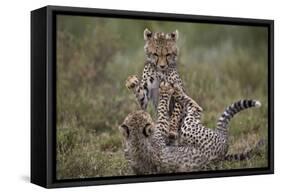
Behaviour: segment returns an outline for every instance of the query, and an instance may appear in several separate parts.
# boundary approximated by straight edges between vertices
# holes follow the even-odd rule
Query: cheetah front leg
[[[181,116],[182,110],[183,112],[183,107],[179,102],[175,101],[174,108],[171,115],[170,119],[169,130],[169,139],[173,141],[177,139],[178,135],[178,129],[180,125]]]
[[[131,90],[132,90],[135,95],[140,106],[143,110],[146,110],[149,100],[153,101],[155,108],[158,103],[158,89],[159,85],[158,84],[158,80],[156,79],[156,75],[154,67],[149,63],[146,63],[143,71],[141,80],[140,81],[136,75],[129,76],[126,81],[126,87]],[[157,90],[156,94],[155,92],[156,88]]]
[[[168,116],[169,103],[172,95],[174,91],[170,84],[166,82],[161,82],[159,89],[159,101],[157,109],[157,119],[156,128],[160,131],[161,131],[166,135],[168,136],[169,132],[169,114]]]
[[[129,76],[126,81],[126,84],[125,84],[128,89],[133,91],[134,94],[141,108],[144,110],[147,108],[148,100],[148,89],[146,85],[140,84],[140,82],[137,76],[135,75],[131,75],[133,76]]]

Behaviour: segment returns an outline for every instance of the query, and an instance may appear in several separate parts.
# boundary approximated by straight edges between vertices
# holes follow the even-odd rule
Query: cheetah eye
[[[170,57],[172,55],[169,53],[165,55],[167,56],[165,57]]]
[[[153,54],[154,57],[158,57],[158,54],[157,53],[153,53]]]

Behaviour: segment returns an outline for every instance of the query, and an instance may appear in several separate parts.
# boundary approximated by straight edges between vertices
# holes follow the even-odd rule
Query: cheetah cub
[[[122,125],[120,125],[120,130],[124,136],[125,140],[125,157],[136,174],[147,174],[179,172],[185,172],[198,170],[208,162],[207,157],[198,149],[193,146],[171,146],[167,145],[167,137],[163,131],[168,125],[167,118],[168,106],[173,90],[161,84],[160,91],[160,96],[158,108],[158,119],[156,123],[154,123],[151,117],[147,112],[140,110],[129,114],[125,119]]]
[[[182,81],[177,70],[177,58],[179,50],[177,46],[178,34],[177,30],[171,33],[157,32],[152,32],[145,28],[144,32],[144,36],[145,44],[144,48],[146,59],[142,77],[140,81],[136,75],[131,76],[130,75],[126,81],[126,87],[133,91],[142,109],[145,110],[150,99],[153,103],[156,110],[158,103],[158,97],[159,83],[163,81],[167,82],[170,84],[177,84],[184,92],[184,89]],[[180,126],[180,116],[183,108],[179,102],[175,101],[172,96],[169,108],[170,120],[169,135],[172,139],[176,139],[177,135],[177,130]],[[190,103],[195,107],[199,114],[202,112],[202,109],[194,100],[190,99]]]
[[[173,95],[177,102],[181,103],[182,107],[183,107],[181,121],[182,119],[181,125],[178,130],[179,136],[178,140],[179,145],[194,146],[200,150],[210,160],[223,160],[226,158],[245,158],[245,153],[241,153],[234,157],[227,155],[229,144],[228,140],[229,138],[229,132],[228,127],[231,120],[234,116],[240,112],[249,108],[257,108],[261,106],[261,104],[259,101],[250,99],[249,100],[245,99],[237,101],[225,108],[224,112],[220,116],[214,129],[204,126],[201,120],[200,114],[190,104],[190,100],[188,96],[176,85],[173,86],[174,91]],[[253,148],[258,149],[259,145],[262,145],[263,140],[259,140],[261,141]]]
[[[157,117],[157,122],[153,123],[152,119],[149,114],[144,111],[137,111],[130,114],[126,117],[120,129],[125,138],[124,145],[125,158],[129,161],[130,165],[136,174],[162,173],[175,172],[185,172],[203,169],[209,164],[214,161],[223,160],[242,160],[250,158],[253,153],[263,145],[263,139],[249,150],[247,152],[234,154],[227,154],[228,148],[228,134],[227,127],[232,117],[239,112],[245,109],[253,107],[258,107],[261,105],[259,101],[253,100],[242,100],[234,103],[225,109],[220,118],[215,129],[210,129],[203,126],[197,113],[192,106],[185,106],[190,103],[190,98],[175,86],[172,88],[168,83],[161,83],[160,87]],[[168,106],[172,95],[183,105],[184,109],[183,122],[180,128],[180,138],[182,142],[176,146],[171,146],[167,144],[167,129],[169,126]]]

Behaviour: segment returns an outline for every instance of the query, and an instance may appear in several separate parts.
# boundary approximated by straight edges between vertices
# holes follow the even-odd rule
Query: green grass
[[[66,129],[58,129],[57,138],[58,143],[57,154],[57,174],[58,179],[73,178],[97,177],[106,176],[111,176],[128,175],[132,174],[132,172],[123,156],[123,153],[121,147],[121,139],[120,135],[117,131],[110,133],[105,133],[95,134],[94,132],[90,132],[82,128],[74,130]]]
[[[245,98],[259,99],[263,106],[259,109],[249,109],[238,114],[230,123],[230,153],[242,152],[250,148],[261,138],[267,140],[268,123],[267,116],[267,33],[265,29],[255,27],[197,24],[189,24],[166,22],[167,23],[126,20],[111,20],[83,17],[60,16],[58,19],[57,68],[57,179],[64,179],[109,176],[131,175],[133,173],[123,155],[122,146],[122,137],[117,128],[129,112],[139,109],[134,96],[125,88],[124,83],[127,77],[132,74],[141,74],[144,62],[143,43],[143,31],[145,27],[155,30],[173,31],[178,28],[180,35],[179,41],[180,51],[178,69],[188,94],[204,108],[203,123],[209,127],[214,127],[218,117],[225,107],[237,100]],[[249,160],[238,162],[220,162],[211,166],[209,170],[250,168],[263,167],[267,166],[267,144]],[[155,115],[151,105],[148,112]]]

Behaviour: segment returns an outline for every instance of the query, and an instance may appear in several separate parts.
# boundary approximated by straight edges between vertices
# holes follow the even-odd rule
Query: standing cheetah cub
[[[155,108],[157,108],[158,102],[158,97],[159,83],[163,81],[167,82],[172,85],[174,84],[178,85],[184,92],[183,84],[177,70],[177,66],[178,46],[177,48],[178,31],[170,33],[158,32],[150,32],[147,28],[144,31],[144,36],[145,44],[144,49],[146,57],[146,61],[141,80],[139,81],[138,77],[134,75],[133,76],[129,76],[126,82],[126,87],[133,91],[142,109],[145,110],[149,101],[152,100]],[[170,119],[169,136],[174,140],[177,136],[177,130],[180,126],[180,116],[182,112],[182,107],[180,103],[176,101],[172,97],[169,109]],[[199,114],[202,112],[202,109],[194,100],[190,99],[190,103],[195,107]]]

